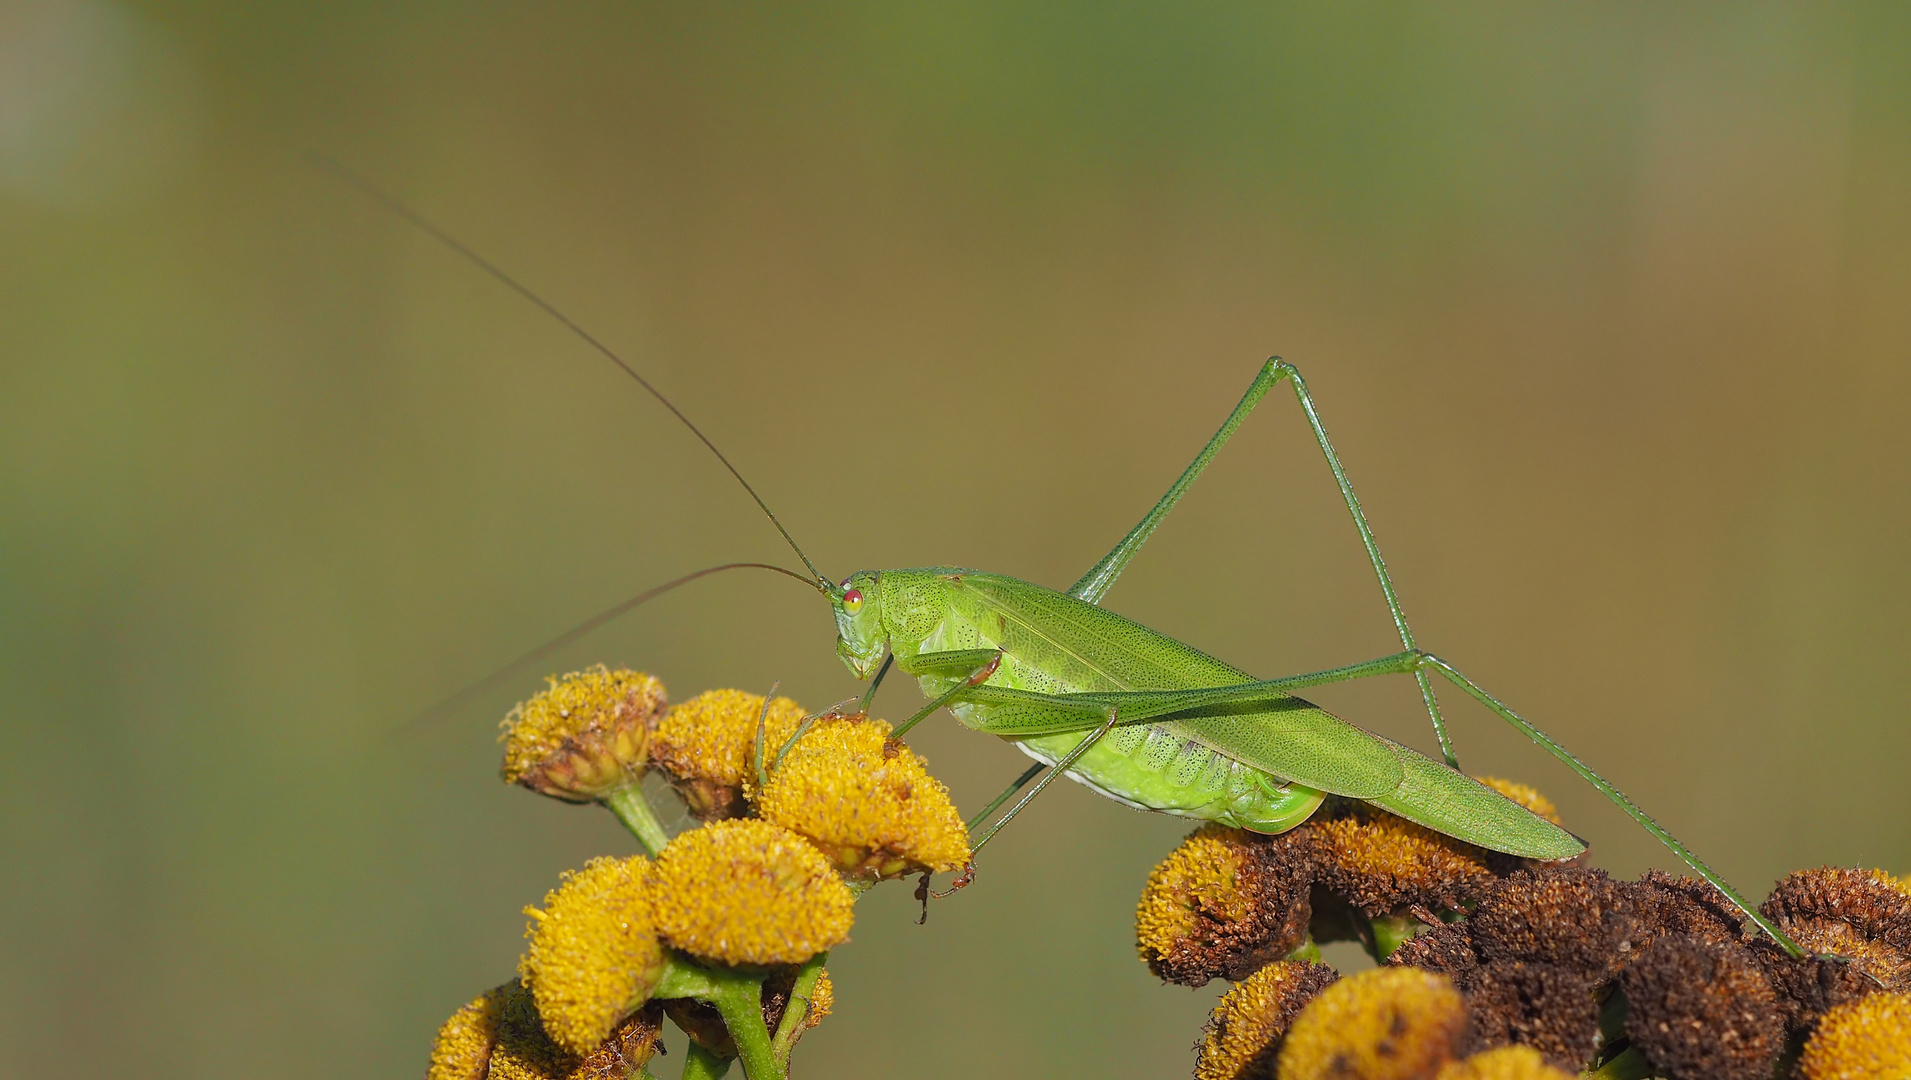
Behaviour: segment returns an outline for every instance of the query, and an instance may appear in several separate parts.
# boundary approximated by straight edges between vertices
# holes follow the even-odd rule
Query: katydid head
[[[868,679],[886,656],[887,643],[881,611],[878,571],[858,571],[829,592],[839,633],[836,651],[857,679]]]

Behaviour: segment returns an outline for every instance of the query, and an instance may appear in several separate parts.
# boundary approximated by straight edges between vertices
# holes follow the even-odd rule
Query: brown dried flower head
[[[1890,990],[1911,991],[1911,885],[1883,871],[1854,868],[1823,867],[1793,873],[1781,881],[1761,907],[1761,912],[1776,922],[1808,951],[1845,957]]]
[[[762,723],[765,765],[790,736],[806,714],[800,705],[785,696],[771,700],[765,713],[765,697],[737,690],[711,690],[670,708],[663,716],[651,740],[650,760],[666,774],[693,814],[708,822],[745,815],[749,811],[744,799],[745,782],[754,779],[759,719]]]
[[[1478,849],[1363,803],[1354,803],[1346,815],[1318,821],[1310,826],[1319,841],[1320,884],[1370,918],[1406,911],[1416,907],[1428,910],[1455,910],[1477,895],[1493,875]]]
[[[1518,961],[1497,961],[1484,965],[1472,974],[1465,991],[1477,1045],[1488,1048],[1521,1046],[1541,1055],[1551,1065],[1576,1071],[1589,1061],[1599,1045],[1599,1009],[1593,978],[1580,971],[1559,965]]]
[[[641,778],[646,766],[646,746],[666,702],[663,684],[649,675],[624,669],[610,670],[601,665],[550,679],[549,689],[516,707],[503,723],[501,738],[506,744],[501,773],[503,779],[549,796],[573,802],[589,802]]]
[[[1667,934],[1655,941],[1619,975],[1627,1004],[1625,1028],[1634,1046],[1662,1075],[1684,1080],[1763,1080],[1771,1075],[1774,1062],[1784,1043],[1784,1024],[1775,995],[1765,976],[1745,948],[1714,943],[1689,935]]]
[[[1637,918],[1638,937],[1631,942],[1635,950],[1643,948],[1658,936],[1668,933],[1686,934],[1719,944],[1736,944],[1742,941],[1741,927],[1745,918],[1724,894],[1708,883],[1692,877],[1675,878],[1662,870],[1649,870],[1639,881],[1620,883],[1632,902]]]
[[[1572,868],[1545,868],[1518,872],[1493,884],[1466,922],[1472,943],[1482,961],[1513,960],[1561,965],[1605,979],[1632,955],[1631,943],[1638,937],[1636,906],[1622,883],[1612,882],[1603,871]]]
[[[1320,992],[1295,1020],[1277,1057],[1280,1080],[1413,1080],[1434,1075],[1442,1065],[1461,1056],[1469,1023],[1461,995],[1444,976],[1411,968],[1383,967],[1341,979]]]
[[[1213,1009],[1205,1027],[1195,1070],[1195,1080],[1275,1080],[1275,1061],[1283,1039],[1298,1013],[1313,997],[1340,977],[1330,965],[1301,961],[1276,961],[1258,970],[1230,989]]]
[[[1303,941],[1311,913],[1309,894],[1315,849],[1312,834],[1304,829],[1270,837],[1210,823],[1195,830],[1151,872],[1137,909],[1137,945],[1140,956],[1160,979],[1197,987],[1216,977],[1238,981]]]
[[[941,872],[961,869],[970,857],[966,828],[944,785],[928,774],[925,762],[907,747],[889,739],[890,725],[861,717],[827,717],[817,721],[774,769],[769,783],[754,799],[758,816],[808,838],[844,876],[883,879],[928,871]]]
[[[652,869],[648,887],[657,931],[673,946],[695,956],[725,964],[765,967],[800,963],[846,940],[852,921],[853,896],[822,855],[802,837],[770,822],[738,818],[687,831],[670,842]]]
[[[1439,972],[1449,977],[1462,990],[1469,988],[1480,967],[1480,961],[1475,951],[1465,921],[1431,927],[1404,942],[1388,956],[1386,963],[1393,966],[1408,966]]]
[[[520,962],[520,976],[533,995],[545,1029],[556,1043],[574,1054],[585,1054],[597,1046],[623,1018],[646,1002],[663,973],[666,959],[653,922],[651,898],[645,884],[650,865],[640,855],[624,859],[597,858],[580,870],[566,874],[560,886],[545,897],[545,910],[527,908],[529,948]]]

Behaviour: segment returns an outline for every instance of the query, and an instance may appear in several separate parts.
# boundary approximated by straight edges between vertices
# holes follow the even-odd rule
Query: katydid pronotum
[[[1060,774],[1132,807],[1277,834],[1302,824],[1330,794],[1357,799],[1479,847],[1540,860],[1570,859],[1586,847],[1578,838],[1459,771],[1436,695],[1434,677],[1447,681],[1536,743],[1639,823],[1794,957],[1805,951],[1696,855],[1599,774],[1446,661],[1418,647],[1368,522],[1298,370],[1278,357],[1266,361],[1226,421],[1153,508],[1092,568],[1064,592],[997,574],[950,567],[860,571],[838,582],[821,573],[747,480],[696,425],[635,369],[544,299],[397,200],[334,163],[318,163],[391,209],[557,319],[649,392],[720,460],[767,516],[809,573],[756,564],[726,564],[686,576],[620,604],[508,666],[511,672],[654,596],[720,570],[746,566],[776,570],[805,582],[829,600],[836,623],[838,654],[857,679],[872,680],[866,704],[892,665],[917,679],[930,704],[895,729],[896,736],[945,706],[967,727],[1011,740],[1037,761],[975,820],[977,827],[1047,764],[1039,782],[976,839],[977,850]],[[1261,680],[1098,605],[1105,593],[1261,399],[1282,382],[1291,387],[1357,529],[1401,642],[1401,651],[1378,659],[1281,679]],[[1400,673],[1416,678],[1445,763],[1356,727],[1293,694],[1311,686]]]

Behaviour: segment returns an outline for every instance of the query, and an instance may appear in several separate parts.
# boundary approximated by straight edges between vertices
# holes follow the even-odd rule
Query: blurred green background
[[[526,905],[590,855],[634,850],[607,817],[498,784],[493,725],[536,674],[430,725],[405,718],[603,606],[717,560],[790,558],[732,480],[650,400],[545,316],[305,161],[322,151],[387,185],[618,346],[726,448],[827,572],[955,562],[1065,587],[1116,540],[1186,463],[1271,352],[1301,364],[1360,490],[1421,638],[1575,748],[1755,897],[1790,867],[1846,862],[1911,871],[1911,631],[1911,64],[1911,13],[1901,5],[818,5],[0,2],[0,846],[0,1075],[416,1076],[442,1017],[513,970]],[[976,884],[917,927],[906,884],[872,894],[834,962],[839,1012],[802,1046],[807,1076],[1177,1076],[1217,991],[1161,987],[1132,956],[1131,906],[1147,871],[1186,828],[1061,784],[989,851]],[[1395,647],[1376,587],[1290,396],[1272,396],[1109,597],[1110,607],[1269,677],[1369,658]],[[734,575],[679,592],[562,653],[551,669],[619,661],[660,674],[676,694],[777,681],[813,709],[853,693],[817,598],[781,580]],[[1631,875],[1671,857],[1535,749],[1448,694],[1464,763],[1538,783],[1613,871]],[[940,716],[914,741],[972,810],[1022,767],[1021,756]],[[1432,749],[1410,681],[1319,694],[1355,722]],[[877,710],[900,719],[920,698],[898,681]]]

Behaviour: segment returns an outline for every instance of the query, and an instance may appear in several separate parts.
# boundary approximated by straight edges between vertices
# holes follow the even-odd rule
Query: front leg
[[[906,658],[898,657],[897,664],[906,674],[956,677],[955,684],[894,730],[891,737],[898,738],[961,694],[981,685],[997,671],[1004,654],[1000,648],[921,653]]]

